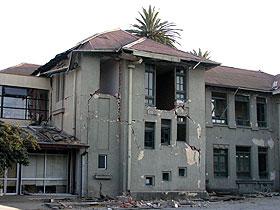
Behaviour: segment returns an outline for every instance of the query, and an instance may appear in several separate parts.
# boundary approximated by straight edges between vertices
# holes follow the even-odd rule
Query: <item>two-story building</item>
[[[10,75],[10,79],[0,80],[4,90],[2,98],[6,97],[5,86],[27,89],[25,95],[20,95],[20,90],[15,97],[17,101],[25,100],[24,105],[18,105],[15,101],[13,107],[0,106],[4,109],[10,109],[10,115],[18,116],[18,108],[25,110],[20,122],[37,137],[42,149],[31,156],[31,165],[26,167],[17,166],[16,175],[10,180],[9,169],[2,179],[6,193],[12,188],[14,193],[25,194],[48,193],[71,193],[83,196],[116,195],[127,192],[138,198],[148,198],[173,196],[187,192],[193,192],[204,195],[207,187],[211,190],[229,190],[233,191],[275,189],[279,187],[279,167],[277,163],[279,156],[279,123],[280,119],[279,90],[279,76],[274,76],[263,73],[220,66],[216,63],[156,42],[146,38],[140,38],[122,30],[114,30],[94,35],[82,41],[72,48],[55,56],[52,60],[36,69],[31,76]],[[48,90],[47,104],[44,109],[36,104],[33,112],[33,98],[29,104],[29,88]],[[16,183],[16,187],[8,188],[11,182]],[[5,114],[1,114],[1,119],[8,120]]]

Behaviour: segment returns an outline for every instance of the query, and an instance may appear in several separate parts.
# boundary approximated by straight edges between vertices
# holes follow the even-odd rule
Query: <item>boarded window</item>
[[[212,98],[211,102],[212,110],[212,122],[218,124],[227,124],[227,97],[226,93],[214,92],[212,92]]]
[[[242,126],[250,126],[250,113],[249,104],[250,106],[249,100],[249,96],[237,95],[235,98],[235,110],[236,124]]]
[[[267,127],[267,107],[266,98],[258,97],[257,98],[257,119],[258,127]]]
[[[154,149],[155,145],[155,123],[153,122],[145,122],[145,129],[144,144],[144,148],[147,149]]]
[[[228,149],[222,149],[214,148],[213,155],[214,153],[214,176],[217,177],[227,177],[228,175]]]
[[[236,167],[237,177],[241,179],[244,178],[250,178],[251,176],[250,152],[250,147],[237,146],[236,149]]]
[[[162,119],[161,122],[161,144],[166,145],[170,145],[171,137],[171,120],[169,119]]]

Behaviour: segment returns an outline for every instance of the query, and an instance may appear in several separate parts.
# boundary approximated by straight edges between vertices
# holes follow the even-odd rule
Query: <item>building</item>
[[[279,92],[277,81],[279,77],[256,72],[252,72],[254,80],[247,84],[245,75],[246,70],[230,71],[234,80],[228,79],[226,70],[231,68],[219,66],[220,64],[158,43],[146,38],[140,38],[120,29],[94,35],[82,41],[72,48],[55,56],[52,60],[36,69],[28,79],[29,85],[33,86],[33,78],[45,81],[49,92],[47,116],[39,121],[39,114],[26,128],[36,136],[41,144],[44,152],[33,154],[28,171],[43,171],[44,176],[37,174],[27,174],[26,177],[18,176],[13,181],[18,180],[18,193],[70,193],[85,196],[116,195],[127,192],[138,198],[146,198],[174,196],[184,192],[194,192],[198,194],[204,194],[207,188],[214,190],[241,190],[248,184],[278,188],[279,174],[278,161],[279,117]],[[246,165],[243,155],[250,157],[249,171],[250,175],[241,179],[236,178],[236,166],[239,160]],[[257,159],[269,162],[265,167],[258,167]],[[235,124],[235,113],[239,122],[244,124],[241,129]],[[10,79],[9,86],[26,86],[15,83]],[[240,173],[247,175],[242,164]],[[235,106],[235,98],[242,100]],[[250,119],[243,117],[250,112]],[[221,179],[217,179],[217,174],[223,175]],[[252,109],[251,105],[257,107],[258,111]],[[267,175],[266,181],[260,177]],[[256,112],[262,113],[259,119]],[[11,181],[6,176],[5,182]],[[263,130],[260,126],[269,127]],[[258,78],[258,74],[266,76]],[[271,116],[265,115],[266,110]],[[238,157],[235,162],[235,152]],[[253,97],[246,97],[251,93]]]

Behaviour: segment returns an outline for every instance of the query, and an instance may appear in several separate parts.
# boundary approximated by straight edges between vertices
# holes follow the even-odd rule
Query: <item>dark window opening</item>
[[[259,178],[262,179],[267,179],[268,177],[268,148],[264,147],[258,147],[258,162],[259,174]]]
[[[258,97],[257,98],[257,119],[258,127],[267,127],[267,107],[266,98]]]
[[[155,147],[155,123],[153,122],[145,122],[145,129],[144,144],[144,148],[147,149],[154,149]]]
[[[102,59],[100,63],[100,85],[99,92],[103,94],[109,94],[115,96],[119,91],[119,62],[112,59]]]
[[[180,167],[178,170],[178,175],[181,177],[186,177],[187,175],[187,168],[185,167]]]
[[[217,177],[228,177],[228,149],[222,149],[214,148],[213,155],[214,153],[214,176]]]
[[[63,100],[64,96],[64,80],[65,78],[64,73],[60,73],[55,77],[56,79],[56,102],[58,102],[62,100]]]
[[[171,137],[171,120],[169,119],[162,119],[161,122],[161,144],[166,145],[170,145]]]
[[[0,86],[0,117],[10,119],[21,119],[32,120],[38,122],[45,120],[47,120],[48,108],[48,90],[43,90],[27,88],[12,87],[4,86]]]
[[[211,102],[212,110],[212,122],[216,124],[227,124],[227,97],[226,93],[212,92],[212,98]]]
[[[154,65],[150,65],[146,64],[145,67],[145,104],[148,106],[155,106],[155,67]]]
[[[99,155],[98,158],[98,168],[101,169],[107,169],[107,155]]]
[[[145,176],[145,185],[148,186],[154,186],[154,178],[155,180],[154,176]]]
[[[186,117],[180,116],[178,116],[177,119],[177,141],[186,141]]]
[[[250,112],[249,105],[250,105],[249,101],[249,97],[247,96],[246,96],[239,95],[235,96],[235,110],[236,124],[242,126],[250,126]]]
[[[176,100],[183,102],[185,102],[186,98],[186,83],[185,70],[181,68],[177,68],[176,71]]]
[[[167,172],[162,172],[162,181],[171,181],[171,172],[169,171],[165,171]]]
[[[239,146],[237,147],[236,148],[236,167],[237,177],[241,179],[244,178],[251,178],[251,174],[250,153],[250,147],[245,147]]]

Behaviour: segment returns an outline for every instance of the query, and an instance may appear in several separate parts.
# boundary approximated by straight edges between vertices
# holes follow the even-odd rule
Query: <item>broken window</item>
[[[258,162],[259,174],[259,178],[264,179],[268,178],[268,148],[264,147],[258,147]]]
[[[227,97],[226,93],[214,92],[212,92],[211,107],[212,105],[212,122],[216,124],[227,124]]]
[[[99,155],[98,156],[98,168],[101,169],[107,169],[107,155],[101,154]]]
[[[154,186],[155,181],[155,177],[153,176],[145,176],[145,185],[148,186]]]
[[[214,160],[214,176],[217,177],[227,177],[228,175],[228,149],[214,148],[213,152]]]
[[[146,64],[145,67],[145,104],[149,106],[155,106],[155,66],[153,65]]]
[[[237,177],[240,178],[250,178],[251,176],[250,152],[250,147],[237,146],[236,149],[236,167]]]
[[[186,141],[186,117],[182,116],[177,116],[177,141]]]
[[[64,78],[64,73],[60,73],[55,77],[56,79],[56,102],[58,102],[62,100],[63,100],[64,94],[64,82],[65,76]]]
[[[178,171],[178,175],[181,177],[186,177],[187,175],[187,168],[185,167],[179,167]]]
[[[236,124],[242,126],[250,126],[250,119],[249,100],[249,96],[238,95],[236,96],[235,97],[235,110]]]
[[[257,98],[257,119],[258,127],[267,127],[267,121],[266,117],[267,113],[267,107],[266,98],[258,97]]]
[[[111,59],[102,59],[100,63],[100,85],[99,92],[103,94],[109,94],[115,96],[119,91],[119,62],[115,60]]]
[[[171,171],[165,171],[163,172],[162,173],[162,181],[171,181]]]
[[[162,119],[161,122],[161,144],[166,145],[170,145],[171,135],[171,120],[169,119]]]
[[[0,118],[17,119],[29,119],[37,121],[47,120],[48,104],[48,91],[28,88],[1,86],[0,97]]]
[[[144,148],[147,149],[154,149],[155,145],[154,146],[155,142],[155,123],[153,122],[145,122],[145,129],[144,144]]]
[[[177,68],[179,69],[176,69],[176,100],[180,101],[185,102],[186,98],[186,83],[185,70],[181,68]]]

